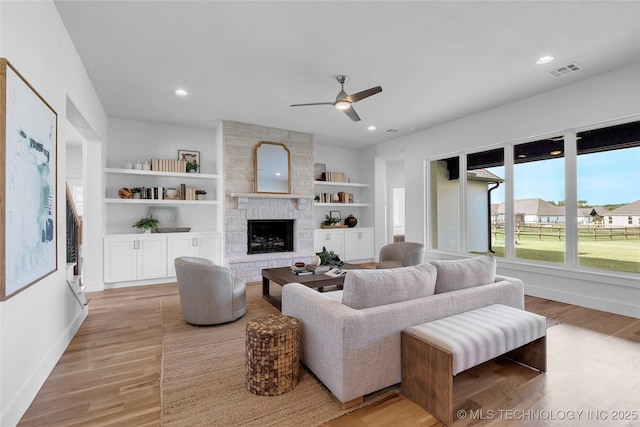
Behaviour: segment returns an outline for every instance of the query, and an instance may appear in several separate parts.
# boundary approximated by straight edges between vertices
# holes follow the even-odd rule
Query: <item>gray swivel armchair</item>
[[[377,269],[385,269],[416,265],[423,263],[426,249],[425,245],[419,243],[409,242],[397,242],[395,243],[387,244],[380,249],[379,256],[379,261],[376,266]]]
[[[244,281],[233,277],[231,270],[222,266],[218,266],[208,259],[192,257],[179,257],[174,260],[180,298],[184,320],[190,324],[201,325],[211,325],[234,321],[244,315],[246,311],[246,285]]]

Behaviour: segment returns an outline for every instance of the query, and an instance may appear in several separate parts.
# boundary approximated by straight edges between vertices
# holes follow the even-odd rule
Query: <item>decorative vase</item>
[[[344,224],[346,225],[350,228],[352,228],[356,226],[358,221],[356,220],[358,219],[351,214],[350,213],[346,219],[345,217]]]
[[[166,191],[166,197],[171,198],[177,197],[178,193],[177,189],[173,188],[168,188]]]
[[[144,234],[151,234],[151,229],[149,228],[145,229],[144,230]]]
[[[132,198],[135,199],[140,199],[141,197],[141,193],[139,192],[135,192],[134,194],[133,192]]]
[[[318,255],[314,255],[314,256],[311,261],[310,265],[312,265],[316,266],[320,265],[321,261],[320,257]]]
[[[332,202],[338,202],[340,201],[340,197],[339,197],[338,193],[333,193],[332,196]]]

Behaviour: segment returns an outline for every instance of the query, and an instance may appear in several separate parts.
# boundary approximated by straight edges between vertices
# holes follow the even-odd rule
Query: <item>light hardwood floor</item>
[[[557,325],[548,329],[548,373],[542,374],[502,359],[496,359],[462,373],[455,377],[454,411],[461,411],[455,426],[480,425],[586,425],[638,426],[640,422],[640,320],[532,297],[526,297],[526,309],[551,318]],[[168,284],[106,291],[90,294],[90,313],[21,421],[19,426],[97,426],[101,425],[160,426],[160,387],[161,340],[159,300],[177,294],[176,284]],[[395,396],[328,423],[328,427],[357,426],[442,426],[435,418],[401,395]],[[611,420],[614,416],[632,419],[635,410],[636,420]]]

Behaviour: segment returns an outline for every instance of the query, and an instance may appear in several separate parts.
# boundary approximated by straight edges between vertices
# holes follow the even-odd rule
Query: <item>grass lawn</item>
[[[601,240],[595,241],[586,239],[580,239],[578,245],[580,266],[610,270],[636,273],[640,273],[640,239],[618,240],[609,241]],[[537,237],[519,239],[516,248],[516,258],[543,261],[563,264],[565,260],[565,242],[555,239],[538,241]],[[504,245],[494,244],[495,256],[504,257]]]

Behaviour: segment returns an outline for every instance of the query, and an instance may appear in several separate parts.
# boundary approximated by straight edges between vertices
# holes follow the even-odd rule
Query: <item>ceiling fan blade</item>
[[[361,119],[353,108],[354,107],[350,107],[350,108],[343,110],[353,121],[360,121]]]
[[[353,94],[348,96],[347,98],[350,102],[354,103],[373,95],[382,92],[382,88],[379,86],[377,86],[372,88]]]
[[[314,103],[298,104],[294,104],[290,105],[291,107],[304,106],[322,105],[331,105],[334,103],[330,102],[322,102],[320,103]]]

